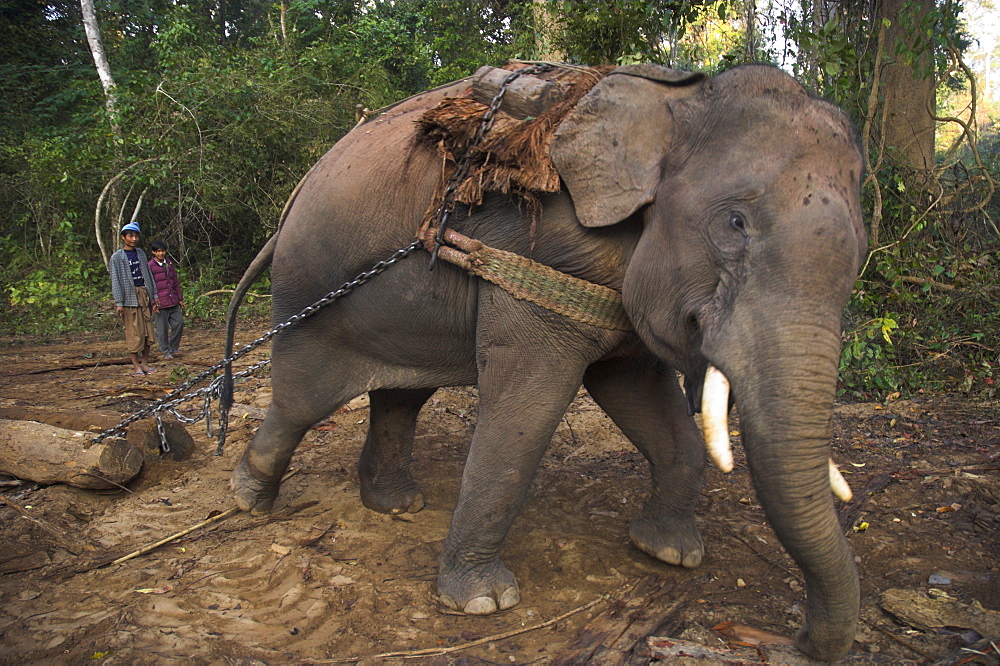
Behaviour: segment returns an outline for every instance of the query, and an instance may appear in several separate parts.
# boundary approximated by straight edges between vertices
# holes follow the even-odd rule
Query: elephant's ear
[[[661,164],[671,140],[673,120],[668,103],[679,87],[688,87],[704,78],[701,74],[671,70],[655,65],[637,65],[614,69],[586,95],[559,125],[550,152],[551,157],[573,200],[579,221],[586,227],[607,226],[621,221],[652,200],[661,175]]]

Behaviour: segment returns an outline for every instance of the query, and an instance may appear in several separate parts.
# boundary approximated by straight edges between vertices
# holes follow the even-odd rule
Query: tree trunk
[[[934,150],[935,122],[932,116],[935,108],[935,87],[933,43],[919,27],[924,18],[935,8],[934,0],[882,0],[879,13],[879,22],[888,21],[884,48],[881,81],[885,108],[884,143],[894,161],[905,169],[913,169],[917,175],[909,184],[917,189],[923,189],[935,164]]]
[[[93,0],[81,0],[81,5],[85,30],[88,41],[105,94],[106,108],[113,128],[117,128],[118,120],[116,90],[116,85],[112,75],[110,66],[104,49],[94,6]]]
[[[565,60],[565,54],[554,45],[554,40],[558,31],[558,17],[552,12],[554,11],[547,0],[534,0],[533,11],[535,21],[536,45],[537,59],[542,61],[561,62]]]
[[[64,429],[36,422],[0,419],[0,472],[44,484],[63,483],[85,489],[109,489],[128,482],[140,471],[144,458],[142,452],[123,439],[108,439],[101,443],[88,446],[88,433]]]
[[[123,141],[119,121],[116,86],[104,48],[93,0],[81,0],[83,22],[89,45],[105,95],[105,103],[115,147],[120,146]],[[98,202],[95,223],[96,237],[107,267],[109,254],[106,250],[100,222],[101,204],[104,196],[102,192],[102,197]],[[122,200],[120,184],[112,181],[107,192],[108,198],[107,209],[117,210]],[[113,215],[110,222],[110,239],[117,239],[117,227]]]

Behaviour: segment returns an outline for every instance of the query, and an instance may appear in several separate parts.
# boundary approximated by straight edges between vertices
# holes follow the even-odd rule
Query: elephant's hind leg
[[[278,493],[281,480],[287,469],[295,449],[310,427],[325,418],[348,400],[359,393],[356,387],[360,382],[340,382],[333,387],[330,376],[319,367],[313,367],[309,373],[300,366],[290,365],[287,360],[276,355],[272,363],[272,385],[274,389],[274,398],[265,418],[234,471],[231,483],[239,507],[258,515],[270,512]]]
[[[324,416],[311,420],[294,419],[273,403],[264,421],[244,453],[232,476],[230,484],[239,508],[251,511],[255,516],[270,512],[277,497],[281,479],[287,468],[295,448],[309,427]]]
[[[591,366],[586,373],[584,383],[591,395],[650,463],[652,482],[650,494],[643,509],[631,525],[630,534],[633,543],[643,551],[669,564],[691,567],[701,564],[704,548],[695,520],[695,510],[705,463],[705,454],[697,426],[687,414],[682,393],[672,369],[663,366],[651,357],[608,361]]]
[[[358,464],[362,502],[370,509],[387,514],[414,513],[424,508],[424,499],[419,487],[411,475],[410,465],[416,421],[419,411],[436,389],[385,389],[370,391],[370,413],[368,434]]]

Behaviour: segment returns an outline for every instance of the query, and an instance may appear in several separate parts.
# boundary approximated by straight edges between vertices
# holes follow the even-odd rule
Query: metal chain
[[[428,269],[433,270],[437,260],[439,249],[444,243],[444,236],[450,216],[454,212],[456,192],[469,175],[470,156],[474,148],[480,144],[495,122],[497,113],[502,105],[504,97],[510,84],[523,75],[549,71],[556,67],[551,64],[538,64],[513,71],[505,77],[487,110],[482,117],[475,137],[468,145],[461,160],[457,162],[455,170],[449,178],[441,203],[434,215],[434,223],[438,227]]]
[[[176,416],[181,417],[174,409],[179,404],[204,394],[206,402],[201,415],[194,418],[187,417],[179,419],[190,424],[205,418],[209,426],[209,436],[212,437],[209,405],[212,398],[217,398],[221,391],[221,377],[215,378],[209,386],[186,394],[182,393],[228,366],[279,333],[299,323],[333,301],[349,294],[356,289],[424,245],[419,241],[414,241],[373,266],[324,296],[298,313],[226,358],[185,382],[163,399],[142,409],[121,421],[118,425],[104,431],[92,439],[94,445],[117,433],[123,433],[129,425],[152,414],[156,416],[161,445],[165,452],[169,450],[160,420],[160,413],[168,410]],[[271,361],[265,360],[235,375],[233,379],[249,375]]]

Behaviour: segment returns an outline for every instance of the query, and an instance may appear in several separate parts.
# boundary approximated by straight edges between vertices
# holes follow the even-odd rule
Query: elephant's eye
[[[729,220],[730,226],[745,236],[746,234],[746,224],[743,216],[737,213],[731,213]]]

